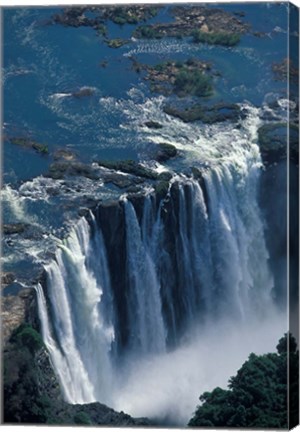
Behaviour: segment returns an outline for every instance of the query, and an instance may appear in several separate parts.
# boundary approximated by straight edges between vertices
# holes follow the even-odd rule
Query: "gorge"
[[[258,4],[164,5],[92,6],[40,8],[9,8],[3,11],[4,41],[3,93],[5,102],[3,124],[4,159],[3,186],[1,192],[3,224],[2,286],[4,362],[5,423],[77,425],[186,427],[195,412],[201,394],[226,385],[252,352],[260,356],[273,352],[280,337],[290,329],[298,342],[298,185],[299,157],[297,64],[298,34],[293,6],[285,3],[271,4],[262,2]],[[287,17],[293,30],[287,32]]]

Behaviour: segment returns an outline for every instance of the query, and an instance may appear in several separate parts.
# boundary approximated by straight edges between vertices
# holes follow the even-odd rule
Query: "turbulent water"
[[[275,309],[272,305],[273,280],[268,265],[269,258],[264,238],[264,225],[257,198],[261,164],[257,144],[258,110],[249,109],[248,117],[244,122],[243,129],[236,132],[235,140],[224,131],[215,134],[211,141],[205,141],[205,132],[199,139],[203,156],[206,148],[210,166],[203,169],[202,180],[176,175],[171,181],[167,197],[160,202],[152,189],[145,191],[142,206],[130,201],[125,194],[120,199],[118,217],[125,234],[123,240],[120,232],[117,246],[109,239],[103,237],[102,230],[106,229],[97,213],[81,219],[68,238],[61,242],[54,261],[46,266],[48,294],[52,319],[48,314],[41,287],[38,288],[40,313],[44,338],[60,380],[65,397],[71,403],[103,402],[134,415],[147,415],[177,424],[184,424],[192,413],[200,392],[211,388],[213,384],[226,384],[226,380],[246,358],[251,350],[271,350],[283,326],[278,322],[274,325]],[[222,145],[222,159],[214,158],[211,153],[220,151],[216,144]],[[115,254],[121,254],[123,265],[114,261]],[[222,380],[218,382],[218,368],[222,369]],[[249,338],[249,345],[242,345],[243,338]],[[254,341],[259,327],[260,337]],[[222,361],[215,359],[221,355]]]

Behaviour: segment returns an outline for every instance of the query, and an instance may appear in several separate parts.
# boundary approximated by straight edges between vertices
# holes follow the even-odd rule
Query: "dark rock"
[[[148,121],[143,124],[149,128],[154,129],[161,129],[163,126],[159,123],[155,121]]]
[[[288,124],[285,122],[280,122],[276,123],[271,123],[261,126],[258,131],[259,143],[261,153],[263,161],[266,165],[274,163],[286,158],[287,156],[287,132]],[[290,157],[290,160],[298,164],[299,151],[298,147],[299,143],[299,138],[298,125],[290,123],[289,128]]]
[[[92,96],[95,92],[95,89],[92,87],[84,86],[77,91],[72,93],[72,96],[76,98],[81,98],[88,97]]]
[[[103,168],[99,167],[101,179],[104,183],[108,184],[112,184],[122,189],[131,187],[144,182],[145,181],[141,178],[133,175],[120,173],[116,172],[112,169],[107,168]]]
[[[205,123],[211,124],[228,120],[233,121],[237,121],[241,119],[245,118],[245,114],[241,111],[239,106],[235,104],[218,103],[212,106],[206,106],[199,104],[194,104],[189,106],[182,107],[167,105],[163,107],[164,112],[169,115],[179,118],[185,122],[201,121]]]
[[[158,162],[165,162],[171,158],[173,158],[177,156],[177,151],[176,147],[170,144],[166,143],[161,143],[156,145],[157,149],[157,152],[155,158]]]
[[[167,171],[165,171],[161,172],[158,176],[158,180],[163,181],[170,181],[173,176],[172,173],[171,173]]]
[[[135,194],[137,193],[141,193],[142,191],[141,187],[137,186],[131,186],[127,188],[127,193]]]
[[[94,180],[98,180],[100,177],[96,169],[91,166],[90,165],[75,161],[63,161],[59,162],[54,162],[52,165],[51,163],[49,171],[45,176],[55,179],[63,179],[69,176],[80,176],[88,178]]]
[[[198,180],[202,178],[202,175],[201,170],[195,167],[191,167],[191,171],[194,178]]]
[[[22,323],[26,321],[34,323],[38,320],[35,301],[35,290],[32,288],[27,288],[22,290],[16,295],[10,295],[2,296],[1,301],[2,333],[2,339],[4,346],[11,336],[14,329],[18,327]]]
[[[267,34],[264,32],[258,31],[254,31],[253,33],[252,31],[253,36],[260,38],[266,37]]]
[[[288,58],[284,58],[281,62],[277,63],[273,63],[272,68],[274,75],[275,79],[278,80],[282,81],[286,81],[287,79],[288,73],[289,75],[289,80],[293,82],[298,83],[299,77],[299,70],[297,66]]]
[[[200,5],[183,5],[172,7],[171,13],[175,19],[175,21],[164,23],[159,23],[146,26],[141,26],[136,29],[133,36],[140,38],[144,38],[159,39],[163,37],[178,37],[191,36],[196,28],[203,32],[210,32],[231,34],[235,33],[242,34],[249,30],[249,24],[243,22],[238,19],[232,14],[221,9],[213,9]]]
[[[119,48],[128,43],[129,41],[124,39],[118,38],[116,39],[106,39],[105,42],[106,43],[108,47],[113,48]]]
[[[169,181],[160,181],[156,183],[155,188],[155,192],[159,200],[163,199],[166,196],[169,190]]]
[[[118,426],[150,425],[149,419],[144,418],[135,419],[122,412],[118,412],[98,402],[88,404],[70,405],[64,401],[61,393],[58,379],[53,370],[49,355],[36,328],[25,321],[15,329],[6,344],[3,357],[5,368],[4,388],[5,400],[3,413],[5,423],[68,425],[95,425]]]
[[[29,138],[23,137],[7,137],[7,141],[13,144],[24,148],[31,149],[35,150],[38,153],[43,155],[47,155],[49,153],[48,146],[43,144],[41,144]]]
[[[234,12],[234,15],[240,17],[245,17],[246,16],[245,12],[241,11],[236,11],[238,12]]]
[[[54,160],[65,160],[69,161],[72,160],[72,161],[76,159],[76,154],[73,152],[67,149],[60,149],[56,151],[55,151],[53,155]]]
[[[78,211],[78,215],[81,217],[85,217],[89,214],[90,210],[91,209],[85,208],[80,208]]]
[[[24,232],[27,229],[28,225],[29,224],[19,223],[12,223],[10,224],[3,224],[3,233],[8,235],[13,234],[20,234]]]
[[[6,286],[11,284],[15,281],[15,277],[14,273],[10,272],[1,272],[1,282],[2,286]]]
[[[156,172],[132,160],[112,161],[108,161],[100,160],[96,162],[101,166],[112,170],[116,170],[131,174],[132,174],[138,177],[142,177],[153,180],[156,180],[158,176]]]

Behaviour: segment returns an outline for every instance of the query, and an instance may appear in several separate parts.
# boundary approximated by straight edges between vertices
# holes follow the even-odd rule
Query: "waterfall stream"
[[[203,351],[183,351],[196,338],[197,344],[208,337],[204,330],[210,327],[224,329],[228,323],[241,329],[264,319],[267,309],[272,310],[271,292],[274,284],[268,265],[269,258],[264,237],[264,226],[257,198],[260,170],[260,158],[255,142],[256,132],[252,121],[248,138],[230,145],[231,151],[220,163],[212,162],[210,168],[202,170],[201,179],[182,175],[173,177],[166,198],[160,201],[153,190],[145,191],[145,195],[137,201],[125,196],[109,207],[101,208],[80,220],[67,239],[60,244],[54,261],[46,266],[47,280],[48,311],[42,288],[38,286],[38,299],[43,337],[58,375],[65,398],[69,403],[84,403],[99,401],[119,409],[125,408],[134,415],[159,415],[158,406],[153,411],[145,409],[149,400],[136,410],[127,401],[131,398],[127,383],[136,384],[135,374],[142,378],[160,365],[169,374],[168,358],[170,364],[185,353],[190,356]],[[190,391],[194,396],[207,388],[191,388],[193,378],[187,383],[179,379],[184,398]],[[154,374],[150,379],[160,385],[160,379]],[[194,401],[188,406],[186,416],[190,414]],[[175,383],[170,379],[166,387],[172,387]],[[222,145],[228,146],[228,133]]]

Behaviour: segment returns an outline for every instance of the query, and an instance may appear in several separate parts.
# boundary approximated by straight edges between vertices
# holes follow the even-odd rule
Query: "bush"
[[[190,70],[183,68],[177,73],[174,84],[174,92],[181,96],[192,95],[201,97],[202,96],[208,96],[212,94],[213,88],[211,82],[211,78],[206,75],[202,72],[198,70]]]
[[[196,30],[193,34],[193,42],[198,43],[205,43],[209,44],[220,45],[230,47],[237,45],[240,41],[240,35],[236,33],[215,32],[211,33],[207,33]]]
[[[35,330],[34,330],[32,326],[28,324],[21,324],[13,333],[11,339],[11,341],[18,344],[28,348],[31,353],[33,354],[44,346],[43,341],[40,334]]]
[[[210,392],[203,393],[200,397],[202,405],[197,407],[195,414],[189,422],[189,426],[200,427],[210,426],[214,427],[265,428],[287,428],[288,424],[287,398],[288,382],[287,370],[289,365],[290,371],[294,373],[289,391],[290,395],[290,401],[296,401],[291,407],[290,417],[291,425],[297,424],[297,419],[299,395],[298,380],[298,368],[299,356],[295,340],[289,333],[290,343],[289,358],[287,352],[287,334],[280,340],[277,346],[278,353],[271,353],[259,356],[252,353],[234,377],[229,380],[228,390],[217,388]]]
[[[75,424],[84,425],[91,425],[92,423],[90,417],[85,412],[81,411],[76,414],[75,414],[74,418],[74,422]]]
[[[151,26],[141,26],[137,28],[136,35],[141,38],[150,39],[158,39],[162,38],[162,36],[159,32],[158,30]]]

